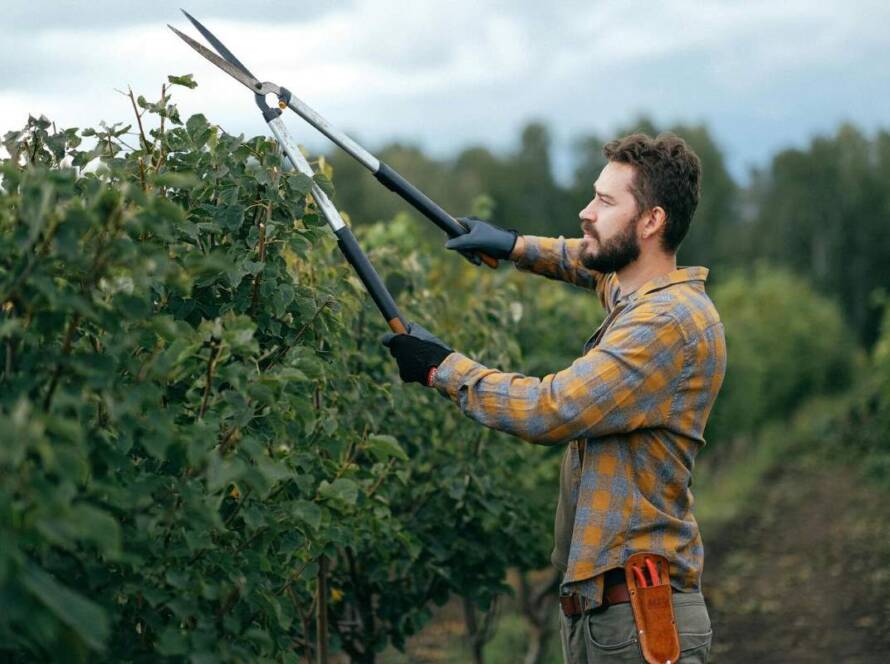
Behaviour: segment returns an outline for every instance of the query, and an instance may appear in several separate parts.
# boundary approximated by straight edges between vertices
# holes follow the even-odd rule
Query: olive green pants
[[[638,641],[630,603],[611,605],[603,611],[594,611],[568,618],[560,611],[560,631],[564,661],[568,664],[584,664],[639,663],[644,661]],[[678,628],[681,651],[679,664],[706,664],[710,650],[712,633],[710,620],[702,593],[673,593],[673,611]]]

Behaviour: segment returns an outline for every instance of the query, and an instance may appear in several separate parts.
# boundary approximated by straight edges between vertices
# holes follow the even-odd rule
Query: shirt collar
[[[654,278],[641,285],[638,289],[626,296],[622,294],[620,299],[635,300],[645,295],[672,285],[686,282],[697,281],[705,282],[709,273],[709,269],[701,266],[694,266],[690,267],[681,267],[663,275]]]

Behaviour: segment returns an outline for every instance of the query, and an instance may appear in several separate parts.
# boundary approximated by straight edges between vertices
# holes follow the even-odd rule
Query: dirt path
[[[829,472],[823,462],[808,468],[787,468],[768,473],[757,496],[758,509],[737,518],[713,533],[702,527],[706,550],[703,586],[714,630],[711,664],[796,664],[800,663],[883,664],[890,662],[890,491],[882,491],[863,481],[852,468],[838,468]],[[436,612],[437,616],[425,630],[409,641],[408,655],[400,655],[391,650],[379,660],[388,664],[470,661],[458,657],[455,645],[463,639],[464,627],[458,605],[454,601]],[[547,662],[561,661],[556,644]],[[507,661],[491,652],[486,652],[488,661]],[[511,619],[509,606],[504,620]],[[525,629],[520,621],[513,628]],[[522,661],[518,650],[514,661]]]
[[[832,471],[797,468],[776,472],[768,477],[760,498],[760,509],[734,521],[715,534],[705,532],[706,560],[703,583],[715,634],[711,661],[717,664],[741,662],[777,663],[838,662],[845,664],[890,663],[890,495],[863,482],[853,470],[843,468]]]

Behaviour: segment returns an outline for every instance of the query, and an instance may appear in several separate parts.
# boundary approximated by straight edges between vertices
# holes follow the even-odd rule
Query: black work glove
[[[518,232],[511,229],[504,229],[475,217],[462,217],[457,220],[469,228],[471,232],[448,240],[445,245],[447,249],[457,250],[469,260],[478,266],[480,259],[474,252],[479,251],[501,261],[509,258],[518,237]]]
[[[391,355],[398,361],[400,378],[406,382],[416,382],[429,386],[428,380],[431,369],[438,366],[453,350],[434,335],[417,323],[408,323],[408,334],[400,334],[388,333],[382,339],[382,344],[389,348]]]

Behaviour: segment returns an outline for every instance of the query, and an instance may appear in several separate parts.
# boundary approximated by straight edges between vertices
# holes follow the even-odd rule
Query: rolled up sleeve
[[[540,275],[550,279],[562,281],[595,291],[603,305],[607,307],[613,274],[606,274],[584,267],[580,259],[581,239],[577,238],[566,239],[562,236],[554,238],[523,235],[524,248],[521,255],[514,260],[515,269]]]
[[[617,319],[594,348],[561,371],[539,378],[488,368],[459,353],[451,353],[440,366],[432,384],[438,391],[458,405],[464,414],[486,426],[534,443],[555,444],[581,437],[595,437],[666,424],[671,416],[671,403],[684,372],[686,343],[679,323],[670,315],[639,309]]]

